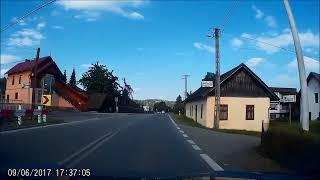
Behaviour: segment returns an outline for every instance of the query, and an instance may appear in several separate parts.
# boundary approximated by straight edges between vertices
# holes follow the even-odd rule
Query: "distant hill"
[[[135,102],[141,105],[145,105],[144,106],[146,105],[152,107],[153,107],[154,104],[159,102],[163,101],[165,102],[167,106],[173,107],[175,102],[173,101],[164,100],[160,99],[146,99],[144,100],[134,100]]]

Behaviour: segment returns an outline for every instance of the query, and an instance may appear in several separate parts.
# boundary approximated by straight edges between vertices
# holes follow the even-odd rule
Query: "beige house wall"
[[[207,126],[206,118],[207,114],[207,103],[206,99],[202,99],[204,100],[200,100],[192,102],[186,104],[186,116],[195,120],[196,120],[196,113],[197,115],[197,122],[204,126]],[[202,111],[202,118],[201,115],[201,104],[203,108]],[[190,111],[190,106],[192,110],[193,108],[193,112]],[[197,113],[195,112],[196,108],[197,105]]]
[[[69,108],[74,108],[74,106],[63,98],[64,97],[59,96],[55,91],[53,91],[52,98],[52,106],[56,107]]]
[[[29,76],[31,73],[31,71],[26,71],[24,72],[12,74],[9,75],[7,80],[5,97],[7,100],[7,95],[9,95],[9,98],[10,102],[19,102],[24,103],[31,104],[32,100],[32,88],[23,88],[23,85],[32,83],[29,77]],[[18,93],[18,97],[19,98],[15,99],[15,94]],[[21,81],[19,84],[19,78],[21,74]],[[12,86],[13,77],[14,79],[14,83]]]
[[[267,97],[220,97],[221,104],[228,104],[228,120],[221,120],[219,124],[221,129],[234,129],[256,131],[261,131],[262,127],[262,121],[267,124],[269,121],[268,111],[270,104],[270,99]],[[194,106],[193,112],[195,109],[195,105],[204,104],[204,114],[202,119],[198,118],[198,122],[206,127],[213,128],[214,110],[215,99],[213,95],[212,97],[207,98],[206,100],[190,102],[186,104],[186,115],[191,118],[195,120],[195,113],[193,113],[193,116],[190,116],[190,106]],[[254,105],[254,120],[246,120],[246,105]]]

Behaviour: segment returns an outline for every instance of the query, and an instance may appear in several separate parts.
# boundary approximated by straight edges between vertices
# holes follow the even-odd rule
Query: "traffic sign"
[[[42,95],[42,102],[41,100],[42,104],[42,105],[47,106],[51,106],[51,95]]]

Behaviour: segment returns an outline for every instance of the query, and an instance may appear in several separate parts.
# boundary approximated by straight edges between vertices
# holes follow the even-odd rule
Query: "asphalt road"
[[[0,133],[0,151],[1,159],[0,168],[4,169],[9,168],[23,168],[30,167],[37,168],[46,167],[83,168],[91,170],[91,175],[122,176],[159,176],[164,177],[181,175],[200,174],[211,172],[215,170],[221,170],[218,164],[206,154],[195,144],[189,138],[166,114],[122,114],[109,116],[97,115],[92,114],[85,119],[78,121],[73,121],[68,120],[69,123],[31,129]]]

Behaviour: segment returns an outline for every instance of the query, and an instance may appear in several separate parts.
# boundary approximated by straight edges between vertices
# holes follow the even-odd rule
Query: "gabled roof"
[[[284,95],[296,95],[297,93],[297,92],[296,88],[289,88],[273,87],[269,87],[271,91],[275,93],[276,92],[278,92]]]
[[[59,79],[64,76],[56,64],[51,57],[52,56],[47,56],[45,57],[39,58],[37,72],[38,75],[45,73],[50,69],[54,68],[54,76]],[[26,58],[25,62],[22,62],[17,64],[8,71],[5,73],[9,75],[12,74],[19,73],[27,71],[33,71],[33,70],[35,67],[35,60],[27,60]]]
[[[30,60],[26,59],[25,61],[17,64],[8,71],[5,73],[9,75],[10,74],[22,72],[27,71],[31,71],[35,66],[35,60]],[[50,62],[53,61],[51,57],[49,56],[45,57],[39,58],[38,64],[39,62],[38,66],[42,66],[42,65]]]
[[[241,69],[243,69],[253,76],[262,86],[266,91],[271,99],[279,100],[277,99],[279,99],[269,88],[255,73],[248,68],[245,64],[241,63],[241,64],[230,70],[226,72],[220,76],[220,84],[222,84],[227,80],[232,77],[232,75],[239,71]],[[200,87],[200,88],[190,95],[185,101],[185,102],[189,102],[194,100],[203,98],[213,93],[215,89],[215,87]],[[214,82],[212,83],[216,82],[213,80]]]
[[[320,74],[319,73],[311,72],[310,72],[307,78],[307,82],[309,82],[311,78],[315,78],[316,80],[320,82]]]

